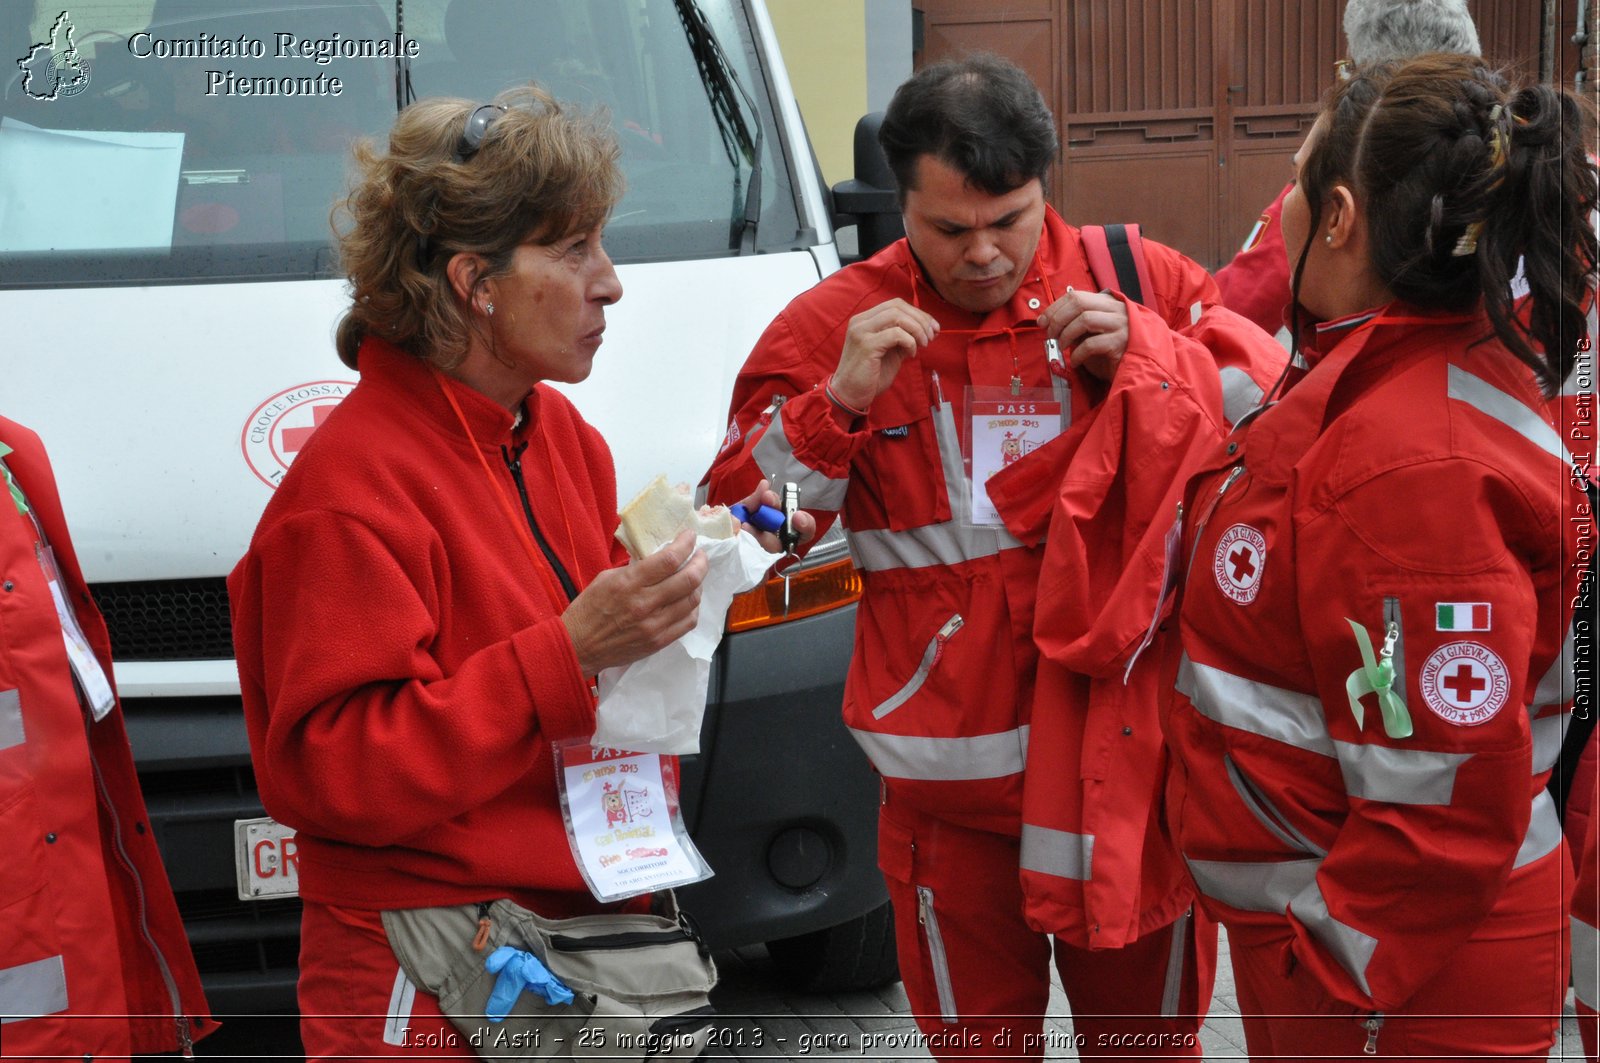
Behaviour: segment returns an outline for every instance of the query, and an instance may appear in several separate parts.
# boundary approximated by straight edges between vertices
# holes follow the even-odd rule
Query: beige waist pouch
[[[671,894],[659,894],[656,899],[664,914],[595,915],[564,920],[547,920],[503,898],[488,905],[488,940],[481,950],[473,946],[479,930],[479,905],[384,911],[381,919],[395,955],[412,982],[436,996],[440,1007],[482,1058],[498,1059],[695,1057],[706,1046],[714,1014],[708,995],[716,981],[716,968],[707,950],[681,919]],[[575,994],[571,1004],[550,1005],[534,992],[522,992],[504,1022],[491,1023],[484,1014],[497,977],[484,969],[485,958],[503,944],[533,953]]]

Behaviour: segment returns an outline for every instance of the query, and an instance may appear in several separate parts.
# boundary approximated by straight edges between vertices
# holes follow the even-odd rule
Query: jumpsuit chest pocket
[[[901,531],[949,520],[951,516],[930,400],[930,384],[921,366],[912,361],[903,365],[893,385],[873,402],[866,424],[871,437],[854,460],[851,476],[856,488],[848,494],[844,519],[851,528]]]

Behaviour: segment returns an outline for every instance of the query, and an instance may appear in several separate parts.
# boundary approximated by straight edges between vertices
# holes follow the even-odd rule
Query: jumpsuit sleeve
[[[275,819],[325,837],[366,846],[386,846],[480,806],[525,776],[552,740],[592,732],[595,718],[587,680],[581,675],[570,637],[557,614],[538,619],[503,640],[485,645],[446,676],[430,651],[444,628],[437,587],[450,578],[444,544],[434,534],[388,535],[349,515],[325,509],[294,514],[260,537],[230,581],[240,646],[260,647],[241,654],[241,681],[263,690],[266,710],[249,720],[252,752],[264,803]],[[379,624],[383,638],[363,637]]]
[[[1291,300],[1290,269],[1282,231],[1281,218],[1283,202],[1292,185],[1288,185],[1264,211],[1246,243],[1228,264],[1217,271],[1216,278],[1223,305],[1274,335],[1284,327],[1285,312]]]
[[[1367,480],[1296,523],[1297,604],[1316,685],[1346,792],[1348,813],[1314,879],[1289,905],[1294,957],[1334,996],[1362,1010],[1387,1011],[1401,1006],[1439,971],[1492,910],[1518,860],[1530,823],[1530,801],[1543,782],[1533,776],[1529,704],[1538,675],[1532,657],[1537,629],[1555,625],[1560,603],[1536,600],[1532,572],[1549,560],[1533,556],[1533,542],[1544,539],[1553,555],[1558,532],[1553,515],[1535,516],[1533,504],[1499,472],[1474,461],[1453,458],[1410,464]],[[1345,682],[1364,663],[1351,621],[1366,630],[1376,658],[1393,623],[1394,691],[1401,691],[1413,734],[1391,737],[1375,695],[1363,696],[1364,722],[1357,723]],[[1419,519],[1419,499],[1432,500],[1425,518]]]
[[[1159,297],[1158,309],[1175,335],[1199,344],[1210,353],[1221,389],[1221,412],[1230,427],[1258,406],[1274,385],[1287,362],[1287,352],[1268,332],[1227,306],[1215,280],[1196,263],[1170,248],[1147,243],[1151,268]]]
[[[828,350],[809,358],[796,338],[788,310],[768,326],[736,379],[728,431],[719,452],[704,481],[707,502],[727,505],[747,497],[763,476],[776,485],[792,481],[800,485],[802,506],[817,518],[816,542],[827,531],[843,506],[850,479],[850,465],[871,437],[864,423],[849,431],[839,425],[822,386],[829,370],[822,360]],[[838,349],[830,351],[834,364],[838,359]]]

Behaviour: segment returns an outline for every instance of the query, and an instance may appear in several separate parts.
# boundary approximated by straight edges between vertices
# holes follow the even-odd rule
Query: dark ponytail
[[[1439,54],[1367,69],[1334,90],[1321,118],[1323,134],[1302,162],[1301,180],[1316,232],[1322,208],[1337,182],[1349,185],[1363,205],[1369,230],[1372,265],[1380,281],[1398,298],[1427,309],[1469,310],[1481,302],[1497,337],[1514,355],[1531,367],[1548,394],[1557,391],[1571,367],[1584,331],[1583,305],[1596,265],[1596,240],[1590,217],[1596,202],[1595,171],[1586,154],[1582,116],[1572,96],[1544,85],[1508,95],[1503,80],[1471,57]],[[1529,309],[1524,313],[1512,304],[1511,282],[1520,267],[1530,287]]]

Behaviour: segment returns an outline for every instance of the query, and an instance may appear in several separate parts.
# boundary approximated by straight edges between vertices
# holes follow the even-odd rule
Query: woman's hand
[[[686,530],[651,556],[626,566],[603,571],[574,599],[561,617],[572,639],[581,671],[592,676],[604,668],[629,664],[671,644],[694,628],[708,561],[704,553],[695,549],[695,534]]]

